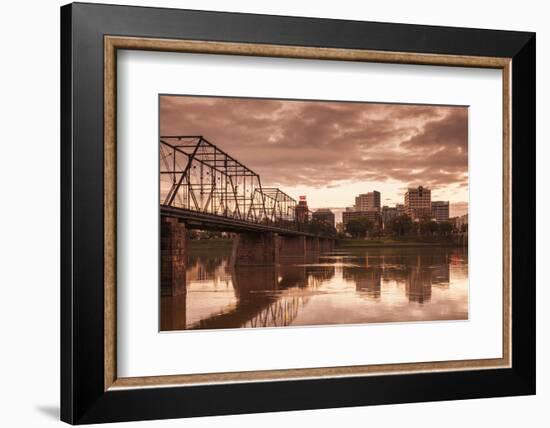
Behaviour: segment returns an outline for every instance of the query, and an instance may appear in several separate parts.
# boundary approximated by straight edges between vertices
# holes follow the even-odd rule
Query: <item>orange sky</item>
[[[450,200],[452,216],[466,213],[468,204],[468,107],[341,102],[183,96],[160,96],[160,135],[201,135],[259,174],[265,187],[279,187],[295,199],[306,194],[310,208],[353,206],[356,194],[380,190],[382,206],[403,203],[403,196],[407,187],[422,185],[432,189],[432,200]]]

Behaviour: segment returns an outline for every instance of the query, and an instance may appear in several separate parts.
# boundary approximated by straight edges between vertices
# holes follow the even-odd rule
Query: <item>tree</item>
[[[430,219],[422,219],[419,223],[418,225],[419,229],[419,234],[423,236],[431,236],[438,232],[438,224],[434,221]]]
[[[448,235],[453,231],[453,227],[451,223],[449,222],[443,222],[439,224],[439,234],[443,236],[447,236]]]
[[[367,234],[373,230],[374,224],[371,220],[366,217],[359,217],[349,221],[346,225],[346,230],[351,236],[355,238],[362,237],[366,237]]]
[[[316,219],[313,219],[306,224],[306,230],[310,233],[326,236],[336,236],[337,233],[335,228],[331,224],[324,221],[320,221]]]
[[[392,219],[389,223],[388,228],[391,233],[400,237],[409,234],[413,228],[413,223],[410,217],[404,214]]]

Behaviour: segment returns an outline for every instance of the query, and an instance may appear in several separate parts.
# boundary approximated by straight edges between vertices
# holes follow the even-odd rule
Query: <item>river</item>
[[[229,263],[230,249],[190,251],[186,279],[186,293],[178,296],[161,297],[161,330],[227,329],[240,328],[326,325],[447,320],[464,320],[468,318],[468,262],[467,249],[463,247],[421,246],[417,247],[387,247],[343,248],[306,259],[283,259],[278,267],[250,267],[232,268]]]

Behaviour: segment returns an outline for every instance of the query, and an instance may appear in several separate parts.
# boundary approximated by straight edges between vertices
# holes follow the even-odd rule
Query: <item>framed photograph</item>
[[[61,8],[61,231],[61,420],[75,424],[535,394],[535,37],[534,33],[75,3]]]

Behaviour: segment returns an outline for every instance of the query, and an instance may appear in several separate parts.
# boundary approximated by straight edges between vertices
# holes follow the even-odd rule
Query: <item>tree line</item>
[[[350,220],[345,227],[345,231],[354,238],[373,237],[384,235],[390,235],[399,237],[412,236],[448,236],[454,232],[454,226],[449,222],[437,222],[429,218],[424,218],[417,222],[413,222],[411,218],[407,215],[401,215],[393,218],[386,224],[383,230],[380,224],[373,221],[366,217],[360,217]]]

